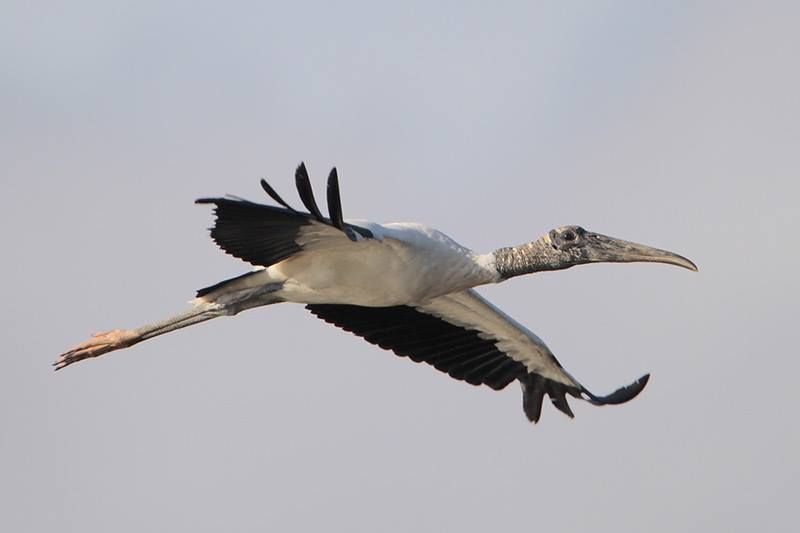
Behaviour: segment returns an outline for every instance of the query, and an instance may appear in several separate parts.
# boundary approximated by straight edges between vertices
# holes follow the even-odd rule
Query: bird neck
[[[500,248],[494,251],[495,267],[501,279],[505,280],[516,276],[538,272],[556,270],[566,268],[554,256],[552,247],[541,239],[516,246]]]

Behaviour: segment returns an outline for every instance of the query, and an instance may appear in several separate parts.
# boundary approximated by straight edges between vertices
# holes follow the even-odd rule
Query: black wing
[[[363,238],[372,238],[370,230],[341,222],[341,202],[338,195],[338,181],[333,192],[328,192],[329,203],[334,206],[333,221],[323,218],[316,205],[304,165],[301,163],[297,170],[296,181],[302,201],[314,214],[299,212],[291,208],[263,179],[261,183],[267,194],[284,207],[269,206],[233,197],[215,198],[203,198],[195,201],[199,204],[214,204],[215,223],[211,230],[211,237],[226,253],[257,266],[269,266],[285,259],[300,251],[303,247],[297,243],[297,238],[303,227],[317,222],[339,229],[354,241],[356,233]]]
[[[567,395],[587,400],[596,405],[623,403],[635,397],[645,386],[648,376],[607,396],[595,396],[569,376],[540,340],[534,336],[529,341],[526,357],[536,364],[529,365],[514,359],[501,347],[502,335],[493,338],[484,331],[453,323],[441,317],[409,306],[375,307],[335,304],[312,304],[305,307],[318,317],[398,355],[428,364],[456,379],[475,385],[484,384],[496,390],[502,389],[515,380],[519,380],[523,389],[523,409],[529,420],[537,422],[540,417],[544,395],[548,396],[555,407],[570,417],[574,416],[567,401]],[[472,290],[445,296],[435,300],[452,301],[475,306],[486,302]],[[549,378],[532,369],[538,365],[547,373],[560,376],[561,381]],[[518,328],[513,321],[506,324],[505,328]],[[475,311],[487,312],[488,308],[474,307]],[[495,315],[505,320],[505,315]]]
[[[301,228],[311,223],[310,215],[276,207],[259,204],[241,199],[227,198],[203,198],[195,201],[199,204],[214,204],[215,223],[211,230],[211,237],[223,251],[233,256],[258,266],[269,266],[289,257],[303,249],[295,240]]]
[[[527,373],[524,365],[508,357],[497,348],[494,341],[481,338],[478,331],[464,329],[431,315],[420,312],[410,306],[372,307],[338,304],[310,304],[305,307],[316,316],[347,331],[351,332],[376,345],[417,362],[425,362],[456,379],[476,385],[485,384],[496,390],[502,389],[515,379],[523,378]]]

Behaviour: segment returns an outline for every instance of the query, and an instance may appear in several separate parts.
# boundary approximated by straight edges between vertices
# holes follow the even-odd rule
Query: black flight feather
[[[569,405],[566,398],[566,393],[568,392],[568,388],[561,384],[551,381],[546,384],[546,391],[551,400],[552,404],[559,410],[571,418],[574,418],[574,414]]]
[[[313,190],[310,181],[305,165],[301,162],[296,170],[295,177],[297,190],[304,205],[315,218],[321,222],[326,222],[320,211],[317,205],[313,194]]]
[[[598,396],[593,394],[584,388],[580,391],[587,396],[590,403],[597,405],[615,405],[627,402],[636,397],[644,388],[649,381],[650,375],[646,374],[633,383],[629,385],[622,387],[611,393],[605,396]]]
[[[330,172],[327,185],[327,200],[331,223],[337,228],[344,231],[344,226],[342,208],[340,196],[337,171],[335,167]]]
[[[527,375],[527,370],[523,364],[510,358],[498,349],[493,340],[480,338],[479,332],[462,328],[437,317],[423,313],[409,306],[372,307],[338,304],[310,304],[305,307],[318,317],[398,355],[409,358],[416,362],[424,362],[453,377],[474,384],[488,384],[485,378],[491,375],[493,379],[492,388],[502,388],[512,381]],[[493,357],[500,360],[502,364],[488,365],[484,364]]]
[[[293,208],[286,202],[280,196],[268,183],[265,179],[261,179],[260,183],[265,192],[274,200],[281,205],[291,211],[296,213],[297,211]]]
[[[417,362],[424,362],[456,379],[475,385],[485,384],[496,390],[502,389],[515,379],[520,380],[523,386],[523,408],[529,420],[536,422],[540,419],[544,395],[549,396],[554,406],[570,417],[574,416],[566,400],[566,394],[579,398],[583,390],[563,384],[528,371],[524,364],[514,360],[498,349],[494,340],[482,338],[478,331],[466,329],[408,306],[380,307],[367,307],[339,304],[310,304],[305,307],[318,317],[398,355],[408,357]],[[592,396],[595,401],[603,401],[601,397]],[[615,392],[610,397],[618,400]]]
[[[203,198],[196,200],[197,204],[214,204],[215,223],[211,230],[211,237],[226,253],[255,265],[262,266],[269,266],[289,257],[302,249],[295,240],[301,227],[309,224],[312,219],[309,215],[275,207],[232,198]]]
[[[302,227],[310,225],[314,219],[324,224],[335,226],[332,222],[323,218],[316,204],[304,164],[302,162],[297,170],[296,179],[298,190],[305,206],[313,213],[296,212],[265,180],[261,179],[261,185],[265,192],[282,207],[259,204],[235,197],[211,198],[202,198],[195,201],[199,204],[214,204],[216,218],[214,226],[211,230],[212,239],[228,254],[258,266],[269,266],[285,259],[301,251],[302,247],[296,242]],[[341,222],[336,227],[347,235],[352,241],[357,241],[357,234],[364,238],[373,238],[372,232],[365,228]],[[220,287],[215,285],[200,290],[198,295],[201,296]],[[339,212],[338,220],[341,221],[341,202],[337,201],[333,213]],[[338,201],[338,180],[334,179],[336,196]]]
[[[329,175],[327,187],[327,199],[330,218],[332,225],[345,233],[351,241],[357,241],[356,234],[350,226],[344,223],[338,179],[337,169],[333,167]]]
[[[545,378],[536,374],[528,374],[521,379],[523,390],[523,409],[529,420],[535,423],[539,421],[545,392]]]

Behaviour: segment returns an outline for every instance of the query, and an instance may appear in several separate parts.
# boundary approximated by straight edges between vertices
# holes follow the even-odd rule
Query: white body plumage
[[[346,304],[376,307],[422,304],[437,297],[499,280],[492,256],[476,254],[440,231],[417,223],[391,223],[383,225],[359,220],[347,222],[369,230],[374,238],[352,241],[336,228],[316,222],[301,228],[296,241],[304,250],[269,267],[259,269],[257,273],[222,289],[227,293],[277,283],[282,286],[274,295],[286,302],[309,304]],[[220,294],[211,293],[200,298],[199,302],[214,301]]]

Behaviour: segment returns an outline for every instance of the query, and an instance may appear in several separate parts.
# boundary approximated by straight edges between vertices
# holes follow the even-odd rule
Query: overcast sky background
[[[800,286],[800,70],[797,2],[442,2],[232,3],[204,8],[193,2],[4,2],[0,10],[0,225],[3,231],[0,402],[0,530],[12,532],[269,531],[794,531],[800,483],[798,297]],[[625,406],[599,408],[573,400],[574,421],[546,405],[539,425],[527,423],[516,383],[500,393],[455,381],[429,367],[396,357],[311,317],[301,306],[280,305],[206,323],[54,374],[49,365],[58,353],[95,331],[139,325],[180,311],[196,289],[250,269],[219,251],[207,236],[211,210],[191,203],[197,197],[230,193],[266,202],[257,180],[264,176],[294,204],[293,170],[304,159],[320,194],[330,166],[338,165],[346,217],[426,222],[479,252],[534,239],[556,225],[571,224],[676,251],[698,263],[699,273],[661,265],[595,265],[531,276],[480,291],[543,338],[570,372],[596,393],[606,393],[650,371],[653,379],[640,397]]]

